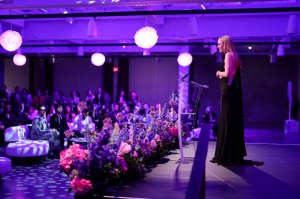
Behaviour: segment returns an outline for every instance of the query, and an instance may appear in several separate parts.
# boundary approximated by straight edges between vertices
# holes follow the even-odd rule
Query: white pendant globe
[[[157,43],[158,37],[156,30],[154,28],[147,26],[140,29],[136,32],[134,37],[136,45],[140,47],[140,48],[149,49],[151,48]]]
[[[2,47],[6,50],[11,52],[16,50],[20,47],[22,43],[22,39],[21,35],[18,32],[14,31],[8,30],[4,32],[3,32],[0,37],[0,43]]]
[[[26,61],[27,60],[25,55],[19,54],[15,54],[13,57],[13,63],[17,66],[21,66],[25,65]]]
[[[92,64],[96,66],[102,66],[104,64],[105,60],[105,56],[101,53],[94,53],[93,55],[92,53],[91,60]]]
[[[184,66],[184,67],[189,66],[192,62],[193,59],[191,54],[189,53],[182,53],[178,56],[177,60],[179,65]]]

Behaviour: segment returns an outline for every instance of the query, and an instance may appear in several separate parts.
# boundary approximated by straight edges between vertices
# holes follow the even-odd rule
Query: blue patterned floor
[[[31,165],[17,166],[13,166],[12,172],[5,174],[3,174],[0,189],[0,199],[29,199],[40,198],[47,199],[70,198],[74,198],[74,194],[68,192],[70,184],[65,174],[59,171],[58,164],[58,160],[54,160],[50,161],[45,161],[42,163]]]

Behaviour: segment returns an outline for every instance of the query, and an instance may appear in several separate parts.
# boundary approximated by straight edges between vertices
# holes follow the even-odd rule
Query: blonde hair
[[[237,53],[234,45],[230,36],[226,35],[222,36],[218,39],[222,41],[225,49],[225,53],[230,52],[234,54],[235,59],[235,63],[236,67],[239,67],[241,65],[241,61]]]

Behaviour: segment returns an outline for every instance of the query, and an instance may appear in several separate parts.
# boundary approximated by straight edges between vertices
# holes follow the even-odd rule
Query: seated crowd
[[[0,90],[0,142],[4,144],[4,130],[9,127],[19,125],[32,124],[31,135],[31,139],[40,140],[38,139],[48,140],[50,147],[50,156],[58,155],[60,151],[64,149],[65,132],[68,130],[72,131],[78,137],[84,137],[85,133],[100,129],[102,128],[104,119],[108,117],[114,122],[118,122],[119,113],[124,113],[121,115],[134,117],[138,120],[146,122],[149,117],[149,112],[150,108],[148,104],[141,105],[138,100],[136,93],[131,90],[129,99],[125,97],[124,91],[121,91],[120,94],[112,104],[110,95],[98,88],[95,94],[89,88],[85,97],[81,97],[77,91],[72,91],[69,98],[65,96],[62,91],[55,91],[50,96],[48,89],[43,94],[39,89],[33,97],[26,88],[21,89],[16,85],[15,92],[11,93],[7,90],[3,83]],[[160,105],[155,106],[156,111],[161,111]]]

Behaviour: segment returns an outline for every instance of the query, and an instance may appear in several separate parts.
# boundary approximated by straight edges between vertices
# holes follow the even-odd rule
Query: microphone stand
[[[181,85],[180,88],[179,97],[178,114],[178,137],[180,153],[180,160],[175,163],[185,164],[189,164],[189,160],[184,157],[182,142],[182,133],[181,124],[182,106],[182,99],[183,89],[183,85]],[[197,106],[199,99],[200,101],[200,97],[203,88],[209,88],[209,86],[207,85],[201,85],[193,81],[185,81],[184,78],[182,78],[178,80],[180,81],[194,87],[199,88],[198,96],[196,102],[196,106]],[[197,107],[195,107],[195,113],[183,113],[186,114],[196,114]]]

